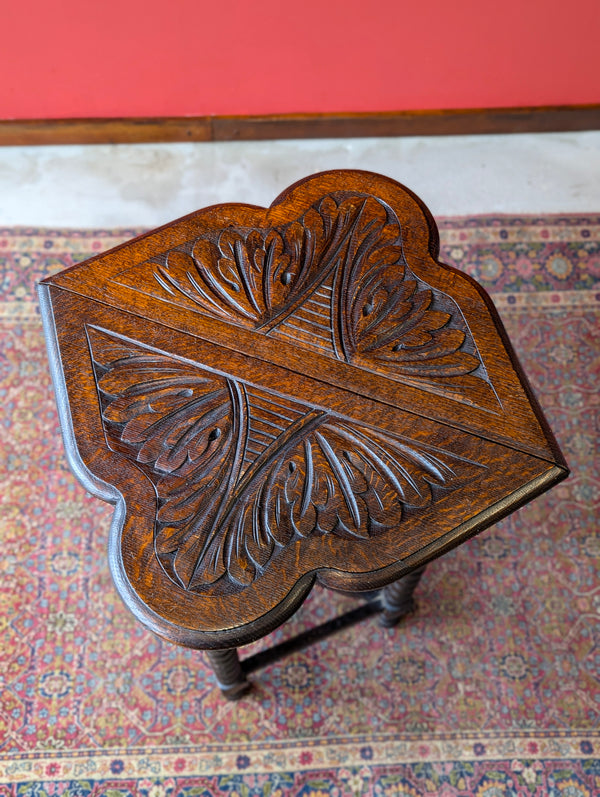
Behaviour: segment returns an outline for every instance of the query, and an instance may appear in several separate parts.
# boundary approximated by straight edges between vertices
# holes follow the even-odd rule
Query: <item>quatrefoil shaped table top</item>
[[[473,279],[438,262],[438,231],[428,210],[413,193],[390,179],[361,171],[335,171],[308,177],[289,188],[267,209],[239,204],[219,205],[202,210],[44,280],[39,289],[64,438],[71,466],[89,491],[116,505],[108,552],[115,583],[126,604],[143,623],[165,638],[196,648],[225,648],[246,643],[268,633],[298,608],[316,580],[342,591],[372,590],[389,584],[498,520],[568,475],[566,465],[522,372],[491,301]]]

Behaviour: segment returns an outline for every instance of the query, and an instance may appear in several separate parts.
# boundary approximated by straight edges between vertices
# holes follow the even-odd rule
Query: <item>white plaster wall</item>
[[[45,147],[0,147],[0,225],[69,226],[73,227],[140,226],[153,227],[214,203],[229,201],[268,205],[280,191],[296,180],[314,172],[336,168],[359,168],[379,172],[399,180],[420,195],[436,216],[486,213],[587,212],[600,210],[600,130],[580,133],[324,140]]]

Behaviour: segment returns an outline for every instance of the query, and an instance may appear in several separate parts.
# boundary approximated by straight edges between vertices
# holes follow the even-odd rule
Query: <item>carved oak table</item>
[[[110,540],[110,563],[117,589],[134,615],[151,630],[173,642],[208,651],[224,694],[236,698],[248,685],[234,649],[273,630],[298,608],[316,581],[345,592],[384,589],[384,622],[391,624],[410,607],[410,594],[425,564],[525,503],[567,476],[567,467],[527,383],[489,298],[472,279],[438,262],[438,229],[424,204],[403,186],[373,173],[337,171],[306,178],[285,191],[269,209],[230,203],[202,210],[45,280],[39,290],[66,448],[72,469],[90,492],[117,505]]]

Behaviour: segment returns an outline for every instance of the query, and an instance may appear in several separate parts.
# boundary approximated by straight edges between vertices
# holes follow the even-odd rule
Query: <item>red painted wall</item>
[[[597,0],[504,0],[500,3],[483,0],[306,0],[295,3],[273,0],[75,0],[0,0],[0,118],[36,118],[188,115],[399,110],[445,108],[579,104],[600,102],[600,6]]]

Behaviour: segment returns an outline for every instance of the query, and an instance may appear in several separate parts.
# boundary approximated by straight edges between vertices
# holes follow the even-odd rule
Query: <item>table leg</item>
[[[243,696],[251,687],[242,668],[236,647],[229,649],[223,649],[211,650],[205,651],[215,674],[218,685],[221,690],[224,697],[230,700],[236,700]]]
[[[425,569],[425,565],[384,588],[381,592],[381,600],[383,607],[383,611],[379,616],[379,624],[385,627],[393,627],[406,615],[413,611],[415,607],[413,595],[415,589],[418,584]]]

